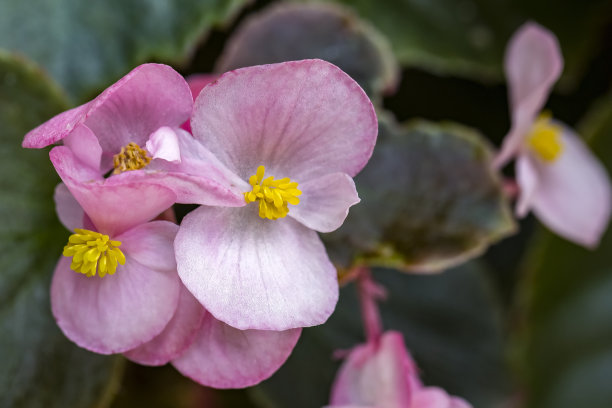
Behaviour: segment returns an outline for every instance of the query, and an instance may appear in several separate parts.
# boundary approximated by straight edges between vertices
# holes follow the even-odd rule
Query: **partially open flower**
[[[542,222],[559,235],[588,247],[596,246],[609,221],[611,205],[610,179],[602,165],[574,131],[562,123],[554,120],[546,113],[540,113],[553,85],[561,74],[563,63],[561,53],[555,35],[535,23],[527,23],[517,31],[509,43],[506,55],[505,66],[509,89],[512,120],[512,127],[505,140],[494,165],[501,166],[517,156],[516,173],[520,191],[517,207],[517,214],[524,217],[531,209]]]

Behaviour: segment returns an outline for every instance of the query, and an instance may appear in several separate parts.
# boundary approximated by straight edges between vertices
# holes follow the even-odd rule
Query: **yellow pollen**
[[[265,167],[262,165],[258,167],[256,174],[249,178],[249,182],[252,187],[252,191],[244,193],[246,203],[250,203],[255,201],[259,201],[259,217],[273,220],[285,217],[289,211],[288,204],[297,205],[300,201],[298,197],[303,193],[298,188],[298,183],[286,178],[276,180],[271,176],[264,179]]]
[[[122,242],[118,241],[110,240],[108,235],[104,235],[97,232],[83,229],[75,229],[75,234],[70,235],[68,243],[64,248],[63,255],[67,257],[72,257],[71,269],[76,272],[84,274],[89,277],[96,276],[96,271],[101,278],[107,274],[112,275],[116,272],[117,264],[125,265],[125,256],[119,248]]]
[[[538,118],[532,127],[528,136],[527,139],[528,146],[543,160],[547,162],[554,162],[561,154],[563,150],[563,145],[561,140],[561,136],[562,129],[560,125],[552,123],[550,114],[543,113]]]
[[[113,174],[118,174],[125,171],[137,170],[143,168],[149,164],[151,160],[151,158],[144,149],[140,148],[136,143],[131,142],[123,147],[119,153],[113,156],[113,161],[114,169]]]

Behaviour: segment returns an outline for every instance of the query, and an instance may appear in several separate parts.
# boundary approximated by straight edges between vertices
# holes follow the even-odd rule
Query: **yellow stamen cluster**
[[[130,142],[129,144],[123,147],[119,153],[113,156],[113,161],[114,169],[113,174],[118,174],[125,171],[137,170],[143,168],[149,164],[151,160],[151,156],[148,156],[147,151],[139,147],[136,143]]]
[[[276,180],[271,176],[264,180],[265,167],[262,165],[258,167],[256,174],[249,178],[249,182],[252,187],[252,191],[244,193],[246,203],[250,203],[255,201],[259,201],[259,217],[273,220],[284,217],[289,213],[288,204],[297,205],[300,201],[298,197],[303,193],[298,188],[298,183],[286,178]]]
[[[532,127],[528,136],[527,139],[528,146],[543,160],[547,162],[554,162],[561,154],[563,150],[563,145],[561,139],[561,135],[562,129],[560,125],[552,123],[550,114],[541,114]]]
[[[64,247],[63,256],[72,257],[71,269],[76,272],[84,274],[89,277],[96,275],[96,270],[101,278],[107,274],[112,275],[116,272],[117,264],[125,265],[125,256],[119,248],[122,242],[118,241],[110,240],[108,235],[104,235],[93,231],[82,229],[75,229],[75,234],[70,235],[68,244]]]

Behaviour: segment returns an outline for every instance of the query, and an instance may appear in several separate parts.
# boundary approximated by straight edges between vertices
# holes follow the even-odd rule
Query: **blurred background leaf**
[[[176,64],[183,62],[189,57],[197,43],[214,26],[227,23],[248,0],[115,0],[93,1],[71,0],[0,1],[0,47],[23,54],[35,61],[66,89],[74,101],[88,100],[95,93],[125,74],[138,64],[152,60]]]
[[[419,367],[424,383],[442,387],[452,394],[463,396],[479,408],[496,407],[506,400],[511,387],[503,356],[503,332],[496,298],[479,263],[472,262],[435,276],[405,275],[389,269],[374,269],[374,278],[388,289],[388,300],[380,305],[385,328],[401,331],[404,335],[406,343]],[[364,341],[358,298],[352,283],[341,290],[340,299],[335,312],[325,325],[305,329],[296,348],[286,364],[270,379],[253,389],[253,397],[265,408],[309,408],[322,406],[329,402],[329,395],[334,377],[341,362],[332,358],[333,352],[339,349],[349,349]]]
[[[26,132],[67,107],[65,99],[47,77],[30,63],[5,53],[0,53],[0,192],[0,255],[0,362],[0,407],[29,408],[102,407],[107,406],[117,384],[121,359],[97,355],[79,348],[64,337],[51,315],[49,300],[49,285],[53,270],[69,234],[58,222],[52,198],[54,187],[59,181],[51,165],[46,151],[21,149],[21,142]]]
[[[358,263],[391,266],[410,271],[438,271],[460,263],[483,252],[490,244],[514,232],[515,225],[499,179],[490,169],[492,151],[487,141],[473,129],[450,123],[437,124],[418,120],[401,127],[389,114],[379,114],[379,135],[373,156],[363,171],[354,178],[362,200],[360,204],[352,208],[343,226],[334,232],[322,236],[335,263],[346,268],[356,259]]]
[[[497,79],[501,77],[502,60],[507,40],[516,29],[527,20],[534,20],[550,29],[559,37],[565,59],[564,79],[569,83],[579,79],[599,46],[598,42],[606,23],[612,22],[612,3],[606,0],[561,0],[557,2],[525,0],[431,0],[427,1],[413,0],[335,0],[355,8],[363,18],[369,20],[388,37],[399,60],[404,65],[418,67],[441,74],[466,76],[476,80]]]
[[[594,251],[586,250],[541,229],[530,245],[531,251],[525,264],[525,275],[519,295],[519,306],[524,314],[517,349],[521,364],[520,368],[528,390],[527,408],[566,408],[574,407],[607,408],[612,407],[612,389],[609,381],[612,376],[612,232],[608,229],[598,249]],[[612,174],[612,94],[597,106],[580,128],[581,132],[591,142],[591,146]]]
[[[228,42],[221,57],[218,61],[216,71],[220,73],[241,67],[302,59],[319,58],[335,64],[357,81],[368,94],[375,100],[383,93],[393,91],[399,79],[399,68],[385,38],[347,9],[329,4],[303,4],[281,3],[267,8],[259,13],[250,15],[238,28]]]

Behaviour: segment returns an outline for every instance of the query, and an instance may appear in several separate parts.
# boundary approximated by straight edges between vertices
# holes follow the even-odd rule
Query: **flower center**
[[[258,167],[256,174],[249,178],[249,182],[252,187],[252,191],[244,193],[246,203],[250,203],[255,201],[259,201],[259,217],[273,220],[284,217],[289,213],[288,204],[297,205],[300,201],[298,197],[303,193],[297,188],[298,182],[292,182],[289,178],[285,178],[276,180],[271,176],[264,180],[265,167],[262,165]]]
[[[107,273],[111,275],[115,273],[118,264],[125,265],[125,256],[119,248],[122,242],[118,241],[110,240],[108,235],[104,235],[93,231],[82,229],[75,229],[75,234],[70,235],[68,243],[64,248],[63,255],[67,257],[72,257],[71,269],[76,272],[84,274],[89,277],[96,275],[96,269],[100,277],[104,277]]]
[[[129,144],[123,147],[119,153],[113,156],[113,161],[114,169],[113,174],[118,174],[125,171],[137,170],[143,168],[149,164],[151,160],[151,156],[148,156],[147,151],[139,147],[136,143],[130,142]]]
[[[527,139],[528,146],[543,160],[547,162],[554,162],[561,154],[563,150],[563,146],[561,138],[562,127],[551,122],[550,114],[541,114],[532,127],[528,136]]]

